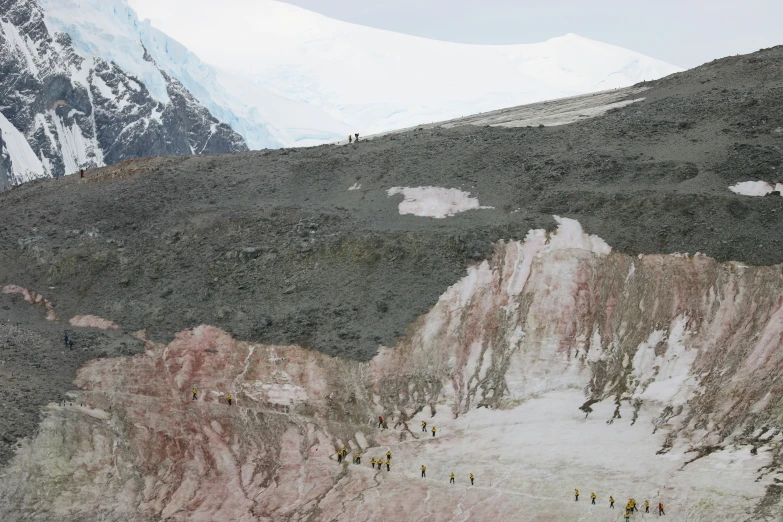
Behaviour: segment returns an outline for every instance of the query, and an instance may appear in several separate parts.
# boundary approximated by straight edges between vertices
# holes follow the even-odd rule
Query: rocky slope
[[[11,133],[19,144],[18,151],[11,150],[11,169],[0,182],[11,185],[41,177],[57,177],[77,171],[142,156],[235,152],[247,149],[243,139],[227,126],[217,121],[179,82],[159,71],[152,59],[139,44],[137,60],[164,78],[165,91],[155,97],[141,79],[102,57],[84,56],[75,50],[67,33],[50,31],[44,11],[36,0],[3,0],[0,5],[0,116],[7,124],[2,126],[7,142]]]
[[[0,518],[11,520],[422,520],[617,520],[606,499],[663,501],[675,520],[780,520],[780,357],[783,297],[781,197],[748,197],[729,189],[744,181],[778,182],[783,143],[783,47],[748,56],[725,59],[635,89],[606,111],[578,102],[595,117],[553,127],[502,126],[512,120],[412,130],[355,144],[228,155],[135,160],[88,171],[87,177],[35,182],[0,195],[0,316],[6,326],[0,337],[0,406],[15,416],[2,433],[4,466],[0,479]],[[535,117],[574,112],[574,99],[516,111],[513,122]],[[334,450],[345,445],[364,453],[362,466],[336,464]],[[392,449],[392,471],[373,472],[366,463]],[[68,372],[97,356],[77,372],[74,390],[64,397]],[[438,428],[437,438],[420,433],[422,419]],[[63,332],[77,341],[74,353],[61,348]],[[592,490],[600,497],[598,507],[584,502]],[[376,429],[378,414],[386,416],[387,429]]]

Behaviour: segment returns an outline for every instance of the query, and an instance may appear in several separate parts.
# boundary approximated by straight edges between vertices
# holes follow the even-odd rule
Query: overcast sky
[[[582,36],[631,49],[681,67],[692,67],[719,57],[756,51],[760,48],[783,44],[783,0],[657,0],[642,2],[634,0],[287,0],[292,4],[345,21],[430,38],[463,43],[494,44],[534,43],[571,32]],[[142,18],[150,17],[154,21],[160,5],[168,0],[128,0]],[[220,0],[190,0],[194,3]]]

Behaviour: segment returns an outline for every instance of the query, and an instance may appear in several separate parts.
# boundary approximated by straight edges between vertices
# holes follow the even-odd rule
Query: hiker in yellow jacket
[[[594,505],[596,504],[595,499],[596,501],[596,496],[594,492],[592,492],[591,495],[591,504]]]
[[[579,492],[578,489],[575,489],[575,501],[578,501],[579,496]]]
[[[421,422],[422,432],[426,433],[426,429],[427,423],[424,421]]]
[[[455,480],[455,476],[453,472],[450,475],[450,484],[454,484]]]
[[[421,476],[422,478],[426,478],[426,467],[427,466],[423,465],[421,467]]]
[[[474,483],[474,476],[471,472],[469,476],[470,480],[472,486]]]

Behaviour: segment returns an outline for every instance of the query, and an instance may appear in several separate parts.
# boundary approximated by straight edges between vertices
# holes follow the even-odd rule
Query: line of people
[[[227,398],[226,396],[228,406],[232,406],[233,400],[232,394],[228,392]],[[197,400],[198,392],[197,388],[194,387],[192,390],[192,398],[193,400]]]
[[[628,517],[635,512],[639,512],[639,510],[635,498],[629,498],[625,508],[627,521]],[[659,516],[665,515],[664,506],[663,502],[658,502],[658,512]],[[645,513],[650,513],[650,505],[648,500],[645,500],[644,505]],[[591,494],[591,504],[595,506],[597,496],[593,491]],[[611,495],[609,498],[610,508],[614,509],[615,500]],[[579,501],[579,489],[574,489],[575,501]]]
[[[385,464],[387,471],[390,471],[392,453],[389,449],[386,454],[385,462],[383,456],[371,459],[371,468],[376,469],[381,470]],[[337,453],[338,464],[340,464],[346,459],[348,451],[344,445]],[[353,463],[357,465],[361,465],[361,452],[356,452],[353,459]],[[421,464],[421,477],[426,479],[426,466]],[[452,471],[450,475],[450,483],[455,484],[455,475]],[[474,484],[475,476],[470,472],[469,477],[472,486]]]

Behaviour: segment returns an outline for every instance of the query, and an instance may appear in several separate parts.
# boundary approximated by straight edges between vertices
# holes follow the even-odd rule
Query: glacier
[[[329,142],[355,132],[366,135],[544,100],[628,86],[646,80],[653,80],[682,70],[677,67],[622,48],[570,34],[541,43],[517,45],[464,45],[425,39],[338,21],[276,0],[263,0],[251,3],[236,0],[193,6],[186,0],[171,0],[162,7],[172,13],[189,13],[174,26],[164,19],[138,23],[141,40],[158,63],[187,87],[212,112],[244,137],[251,149],[266,146],[298,146]],[[255,132],[260,126],[269,129],[276,140]],[[127,0],[110,0],[124,5]]]

